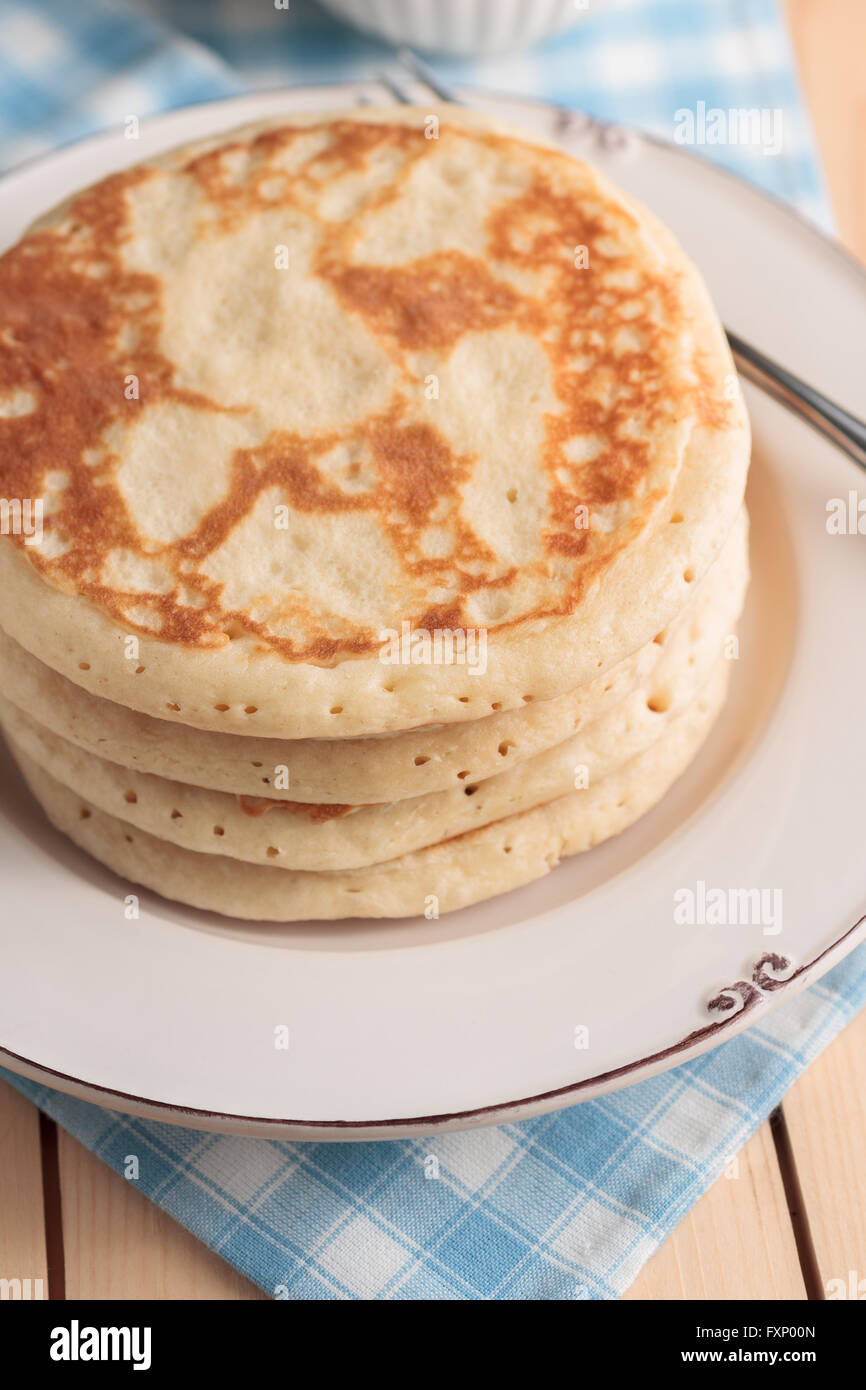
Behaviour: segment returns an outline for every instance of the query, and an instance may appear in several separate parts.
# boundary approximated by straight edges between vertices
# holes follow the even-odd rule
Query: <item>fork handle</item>
[[[727,336],[735,361],[743,376],[757,385],[829,440],[866,472],[866,423],[731,332],[727,330]]]

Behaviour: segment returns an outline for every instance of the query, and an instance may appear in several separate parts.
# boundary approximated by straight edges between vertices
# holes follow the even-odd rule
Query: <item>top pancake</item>
[[[280,737],[342,737],[466,719],[570,690],[644,643],[685,604],[689,584],[713,561],[741,504],[749,434],[723,337],[700,280],[668,233],[594,171],[558,151],[444,107],[436,133],[425,111],[363,111],[246,128],[106,179],[53,213],[0,260],[0,496],[46,499],[43,543],[0,537],[0,623],[31,652],[87,689],[156,716],[204,728]],[[415,661],[382,661],[388,633],[459,634],[414,645]]]

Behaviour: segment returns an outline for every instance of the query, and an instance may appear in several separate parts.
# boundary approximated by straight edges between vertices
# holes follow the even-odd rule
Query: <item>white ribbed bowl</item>
[[[578,19],[587,6],[579,0],[320,0],[328,9],[360,29],[396,44],[403,44],[426,51],[463,56],[477,56],[526,46],[566,28]]]

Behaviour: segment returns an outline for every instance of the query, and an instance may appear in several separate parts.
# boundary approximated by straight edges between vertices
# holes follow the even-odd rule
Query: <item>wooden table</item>
[[[794,1085],[780,1110],[746,1145],[729,1175],[718,1180],[649,1263],[627,1295],[631,1299],[821,1299],[830,1279],[866,1278],[866,1018],[865,1012]],[[0,1273],[42,1278],[51,1298],[257,1299],[260,1293],[8,1087],[0,1086]],[[866,261],[866,6],[862,0],[786,0],[791,28],[844,242]]]

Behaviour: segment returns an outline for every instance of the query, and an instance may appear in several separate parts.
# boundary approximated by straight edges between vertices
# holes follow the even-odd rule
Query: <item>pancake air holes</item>
[[[459,703],[470,703],[470,696],[462,696],[458,697]]]
[[[213,834],[219,837],[224,836],[225,832],[224,827],[218,825],[213,826]]]
[[[258,707],[254,705],[249,705],[244,707],[244,713],[248,715],[254,714],[258,712]]]
[[[512,852],[513,846],[507,843],[503,848],[503,852],[506,854],[510,854]]]
[[[422,766],[430,762],[429,756],[423,755],[419,755],[414,758],[414,766]]]
[[[166,708],[175,712],[179,712],[181,707],[178,703],[174,702],[166,702]]]
[[[681,524],[684,520],[683,513],[676,511],[671,515],[670,520],[670,524]]]
[[[506,757],[510,749],[514,747],[513,741],[505,740],[498,745],[498,752],[501,757]]]
[[[275,858],[279,856],[281,852],[278,847],[273,846],[269,846],[266,851],[268,858]]]
[[[124,801],[129,804],[137,804],[137,795],[132,789],[127,789],[124,793]]]
[[[78,663],[78,669],[82,671],[89,671],[91,668],[89,662],[83,661]]]
[[[81,806],[79,812],[79,817],[81,820],[85,820],[91,817],[91,812],[86,806]]]
[[[219,712],[227,712],[230,707],[228,704],[221,703],[216,705],[212,708]]]
[[[182,813],[174,807],[171,812],[171,819],[175,820],[182,818]]]
[[[139,674],[144,673],[147,667],[140,665],[135,669],[135,674]]]
[[[133,836],[129,834],[125,834],[124,838],[127,843],[132,844],[133,842]]]
[[[332,715],[340,715],[343,711],[343,707],[338,705],[331,708],[329,712]]]
[[[495,712],[499,711],[503,708],[501,702],[495,702],[491,704],[491,710]]]
[[[246,635],[246,630],[241,622],[235,620],[228,623],[222,630],[223,633],[230,641],[240,639]]]
[[[527,704],[533,702],[535,699],[534,695],[523,695],[522,698],[523,703]]]
[[[466,796],[472,796],[477,792],[478,788],[477,784],[473,784],[464,788],[464,792]]]
[[[270,785],[270,781],[269,777],[264,777],[261,779],[264,784]]]
[[[611,692],[614,688],[612,683],[608,683],[604,688],[603,694],[604,693],[606,694]]]
[[[395,686],[391,685],[383,687],[383,692],[391,694],[395,693]]]
[[[684,582],[687,584],[691,584],[695,579],[694,570],[690,567],[684,571],[683,576]]]
[[[665,641],[666,634],[663,630],[655,636],[653,640],[654,644],[662,646]]]
[[[647,707],[651,712],[658,713],[666,713],[670,707],[671,701],[669,694],[665,693],[660,693],[651,696],[647,701]]]
[[[466,771],[462,771],[457,774],[458,780],[464,780],[470,776],[470,773],[467,769]]]
[[[506,496],[509,503],[513,504],[517,501],[518,495],[518,491],[516,487],[512,487],[508,489]]]

